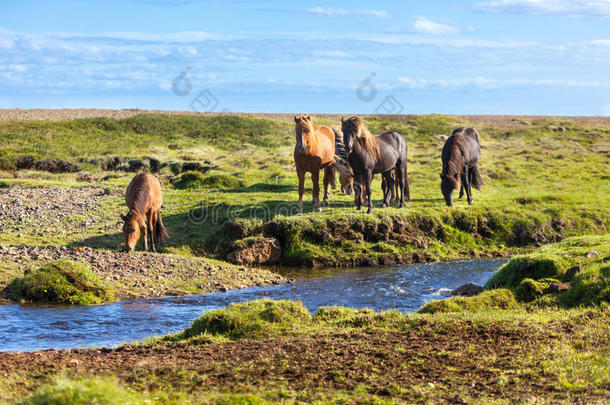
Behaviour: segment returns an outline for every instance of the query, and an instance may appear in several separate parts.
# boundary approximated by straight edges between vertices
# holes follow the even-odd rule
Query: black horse
[[[407,200],[410,200],[407,169],[407,143],[399,133],[393,131],[389,131],[373,136],[364,125],[362,119],[356,116],[352,116],[346,120],[342,119],[342,128],[344,144],[347,152],[349,164],[354,174],[356,197],[356,205],[360,211],[363,204],[362,191],[365,187],[368,199],[368,213],[372,212],[371,181],[374,173],[381,173],[385,180],[387,187],[384,191],[384,198],[382,207],[390,206],[390,194],[395,182],[392,175],[392,169],[396,168],[396,180],[399,184],[400,198],[400,208],[404,207],[405,195]]]
[[[442,157],[441,190],[447,206],[452,206],[452,192],[460,186],[460,193],[459,198],[462,198],[466,189],[468,204],[473,205],[471,186],[479,190],[483,184],[477,165],[481,154],[479,133],[475,129],[468,127],[462,127],[453,131],[452,135],[447,140],[443,148]]]

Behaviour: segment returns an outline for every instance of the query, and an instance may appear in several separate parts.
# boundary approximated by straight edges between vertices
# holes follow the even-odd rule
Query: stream
[[[132,300],[95,306],[21,305],[0,305],[0,351],[31,351],[47,349],[64,349],[94,347],[114,347],[120,344],[133,342],[149,337],[178,332],[187,327],[205,311],[225,307],[233,302],[243,302],[263,298],[295,300],[300,301],[313,313],[321,306],[343,306],[361,309],[366,307],[379,311],[394,309],[403,312],[414,312],[429,300],[445,298],[449,291],[467,282],[483,285],[504,261],[500,260],[469,260],[463,261],[348,269],[317,270],[306,277],[302,276],[291,283],[195,296]]]

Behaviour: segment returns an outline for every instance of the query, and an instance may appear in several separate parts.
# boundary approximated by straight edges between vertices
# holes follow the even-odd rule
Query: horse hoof
[[[328,201],[323,201],[321,204],[322,206],[326,207],[330,206],[329,205]]]
[[[322,208],[320,207],[318,207],[314,210],[317,212],[322,212]]]
[[[299,215],[303,214],[303,210],[301,209],[297,209],[296,214]]]
[[[370,208],[368,208],[367,213],[367,214],[371,214],[372,213],[372,209]]]
[[[387,208],[385,207],[389,206],[384,203],[380,205],[380,208]]]

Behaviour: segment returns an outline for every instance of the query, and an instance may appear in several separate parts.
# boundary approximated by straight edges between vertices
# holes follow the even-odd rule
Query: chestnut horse
[[[391,191],[397,181],[400,195],[399,206],[403,208],[405,199],[410,200],[408,175],[407,170],[407,143],[399,133],[392,131],[387,131],[374,136],[368,131],[360,117],[352,116],[346,120],[342,119],[342,131],[349,164],[353,171],[354,175],[357,208],[360,210],[363,204],[363,194],[366,190],[368,202],[368,213],[372,212],[371,185],[373,174],[381,172],[385,179],[386,185],[382,207],[390,206]],[[391,176],[394,168],[396,173],[396,180]]]
[[[299,191],[298,212],[302,213],[304,186],[306,172],[310,172],[312,177],[313,187],[313,199],[317,211],[321,211],[319,195],[319,173],[322,168],[324,171],[323,181],[324,189],[324,194],[323,199],[324,205],[328,205],[328,187],[331,182],[334,186],[334,169],[335,143],[338,136],[332,129],[326,126],[314,125],[310,115],[308,114],[294,116],[295,123],[296,143],[294,150],[294,158],[299,184],[298,193]]]
[[[144,172],[135,176],[127,187],[125,199],[129,210],[128,215],[120,215],[124,222],[123,231],[125,238],[127,251],[134,251],[140,236],[141,229],[144,229],[144,249],[148,252],[148,233],[150,230],[150,237],[153,251],[156,252],[157,244],[170,234],[163,224],[161,217],[160,210],[162,203],[161,185],[157,178],[148,173]]]
[[[459,198],[462,198],[465,190],[467,195],[468,204],[473,205],[471,186],[479,190],[483,184],[477,165],[481,154],[479,133],[475,129],[468,127],[462,127],[455,130],[445,143],[442,152],[441,190],[447,206],[452,206],[452,192],[460,186],[460,193]]]

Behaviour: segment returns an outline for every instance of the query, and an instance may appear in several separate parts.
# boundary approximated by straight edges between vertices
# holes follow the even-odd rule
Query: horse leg
[[[297,213],[302,213],[303,211],[303,196],[304,190],[305,172],[304,170],[297,168],[297,173],[299,185],[298,188],[298,192],[299,196],[298,203]]]
[[[396,182],[400,191],[396,193],[397,198],[399,198],[399,206],[400,208],[404,208],[404,191],[406,182],[405,178],[406,177],[402,174],[406,172],[403,166],[402,162],[398,167],[396,171],[397,180]]]
[[[392,178],[391,171],[382,174],[383,178],[384,179],[385,179],[386,186],[383,191],[384,196],[383,198],[383,202],[380,208],[384,208],[390,206],[391,202],[391,200],[394,188],[394,181]]]
[[[354,181],[355,197],[354,201],[356,206],[358,210],[362,210],[363,198],[363,189],[362,176],[358,173],[354,173]]]
[[[462,179],[462,183],[461,187],[465,188],[468,204],[472,206],[471,188],[470,190],[469,171],[467,166],[463,168]]]
[[[151,241],[152,251],[156,253],[157,252],[156,247],[155,240],[156,220],[155,216],[156,218],[155,212],[151,211],[149,218],[150,237]]]
[[[313,195],[315,203],[315,210],[321,213],[321,209],[319,195],[320,190],[319,183],[319,169],[312,171],[313,191]]]
[[[467,188],[468,202],[471,206],[473,202],[472,193],[472,179],[474,175],[474,170],[469,170],[468,173],[468,183]]]
[[[330,176],[332,175],[331,170],[333,170],[329,167],[326,167],[324,170],[323,180],[324,190],[323,202],[322,204],[323,206],[327,206],[329,205],[328,200],[328,189],[330,182]]]
[[[372,170],[367,170],[365,174],[365,181],[367,189],[368,205],[367,213],[371,214],[373,207],[371,192],[372,172]]]
[[[146,223],[144,225],[144,247],[145,251],[148,251],[148,227]]]

